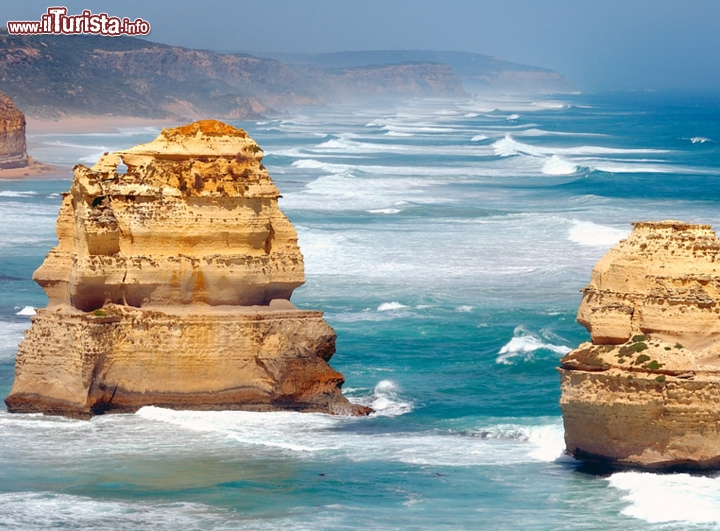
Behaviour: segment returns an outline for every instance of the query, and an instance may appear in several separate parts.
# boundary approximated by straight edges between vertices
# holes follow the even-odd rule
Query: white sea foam
[[[521,130],[513,131],[513,135],[518,136],[527,136],[531,137],[548,136],[571,136],[573,137],[578,136],[601,137],[608,136],[603,134],[597,133],[561,132],[563,131],[548,131],[534,127]]]
[[[5,190],[0,192],[0,197],[11,197],[15,198],[30,197],[37,195],[37,192],[31,191],[11,191]]]
[[[409,133],[411,136],[416,133],[430,133],[434,134],[443,133],[452,133],[461,130],[462,128],[457,128],[441,126],[434,123],[422,122],[394,122],[383,125],[382,129],[389,132],[402,133]]]
[[[597,170],[610,173],[662,173],[666,174],[671,173],[703,173],[700,170],[667,165],[655,164],[630,163],[619,161],[596,159],[593,161],[588,161],[588,165],[590,165]]]
[[[519,119],[521,117],[517,114],[512,114],[508,116],[507,119],[508,120],[510,121]]]
[[[302,169],[317,169],[325,171],[329,173],[342,173],[348,171],[354,167],[346,164],[338,164],[326,162],[322,162],[314,159],[303,159],[294,161],[291,165],[292,167]]]
[[[446,156],[451,155],[477,155],[478,146],[433,145],[429,144],[421,145],[402,143],[402,138],[398,137],[395,142],[372,142],[346,138],[335,138],[319,144],[311,148],[305,148],[302,152],[295,149],[280,150],[265,152],[277,155],[299,158],[340,157],[345,159],[349,157],[360,158],[373,158],[380,154],[422,155],[435,154]],[[412,133],[428,132],[435,133],[432,131],[426,131],[422,128],[410,128],[407,132]],[[466,135],[467,131],[462,130],[457,132]]]
[[[629,233],[629,229],[620,229],[596,224],[592,222],[586,221],[573,220],[573,225],[569,228],[568,239],[581,245],[609,247],[616,244],[622,239],[627,237]]]
[[[521,154],[525,154],[539,157],[548,154],[546,151],[538,147],[516,141],[511,135],[505,135],[502,139],[498,140],[491,145],[497,155],[503,157],[513,156]]]
[[[78,158],[79,163],[80,162],[95,165],[105,152],[97,152],[90,155]]]
[[[88,150],[96,151],[101,149],[103,152],[112,150],[111,146],[99,145],[101,146],[93,145],[79,144],[71,143],[57,140],[53,141],[44,142],[46,145],[66,148],[70,148]],[[92,136],[90,135],[81,135],[84,136]]]
[[[406,414],[413,409],[412,402],[401,396],[401,392],[395,381],[385,380],[378,383],[367,397],[349,397],[353,402],[372,405],[377,413],[362,418],[291,412],[203,411],[177,411],[148,406],[140,409],[135,415],[147,421],[173,425],[187,431],[213,434],[224,438],[228,445],[268,452],[290,453],[299,458],[349,459],[355,461],[382,461],[441,466],[496,466],[511,463],[551,460],[562,452],[554,434],[556,428],[546,428],[542,425],[517,426],[509,433],[507,425],[500,426],[490,425],[481,427],[469,434],[440,430],[413,432],[399,432],[373,431],[372,426],[373,418]],[[352,427],[364,424],[368,427],[359,431]]]
[[[381,312],[398,310],[407,308],[407,306],[396,301],[391,302],[383,303],[378,306],[377,311]]]
[[[10,359],[14,357],[18,346],[22,340],[24,332],[31,324],[29,320],[26,322],[0,322],[0,359]]]
[[[547,100],[549,101],[538,101],[532,102],[532,105],[538,107],[542,109],[563,109],[571,107],[569,104],[563,102],[555,101]]]
[[[566,148],[535,146],[515,140],[512,135],[506,134],[504,138],[497,141],[491,145],[497,155],[504,157],[523,154],[534,156],[565,155],[573,155],[577,156],[607,154],[636,154],[667,153],[667,150],[649,149],[611,148],[600,146],[582,146]]]
[[[642,472],[620,472],[612,475],[608,480],[611,486],[626,492],[624,499],[631,503],[621,513],[652,523],[680,521],[695,524],[720,523],[720,478],[714,477],[692,476],[688,474],[657,474]]]
[[[467,305],[462,305],[455,308],[455,311],[462,313],[467,313],[471,312],[474,308],[473,306]]]
[[[410,137],[415,135],[412,133],[408,133],[399,131],[395,131],[391,130],[385,133],[386,136],[401,137]]]
[[[694,144],[698,143],[702,143],[711,142],[711,139],[704,137],[696,137],[698,136],[690,138],[690,141]]]
[[[537,350],[545,350],[550,351],[556,354],[567,354],[571,349],[567,347],[544,342],[541,338],[525,330],[522,326],[517,326],[514,331],[513,338],[505,345],[500,350],[496,359],[496,364],[513,365],[517,360],[524,361],[529,361],[533,359]]]
[[[141,529],[171,530],[182,529],[231,529],[246,528],[241,519],[231,522],[236,519],[226,511],[198,503],[177,502],[173,503],[129,502],[97,499],[89,497],[47,492],[15,492],[0,494],[0,503],[4,509],[0,513],[0,529],[42,530],[56,528],[87,529],[111,529],[123,531]]]
[[[530,452],[529,456],[540,461],[551,462],[563,457],[565,448],[564,428],[561,422],[549,425],[531,426],[528,441],[538,447]]]
[[[34,307],[30,306],[25,306],[17,312],[16,311],[16,315],[27,316],[32,316],[36,315],[36,312]]]
[[[553,155],[545,161],[542,168],[542,173],[548,175],[572,175],[578,171],[578,166],[556,155]]]
[[[377,214],[396,214],[402,212],[402,210],[401,209],[393,208],[386,208],[382,209],[375,209],[367,210],[368,213]]]
[[[355,403],[365,405],[371,407],[374,411],[373,416],[396,416],[405,414],[411,412],[413,408],[412,402],[404,400],[398,396],[401,391],[400,387],[395,381],[389,380],[381,380],[375,387],[371,396],[362,397],[351,397],[350,400]]]
[[[489,138],[487,136],[482,134],[480,134],[473,136],[471,139],[472,142],[475,142],[485,140]]]
[[[554,419],[546,424],[532,424],[502,423],[485,426],[475,430],[474,435],[487,439],[502,440],[514,440],[531,443],[527,452],[527,456],[535,460],[549,462],[556,461],[564,455],[565,444],[564,439],[564,429],[561,419]]]
[[[281,200],[281,207],[291,209],[332,211],[333,210],[374,210],[396,208],[400,201],[410,200],[414,203],[433,204],[447,201],[428,193],[429,188],[442,182],[436,179],[417,177],[374,177],[356,176],[361,170],[355,169],[350,172],[322,176],[309,183],[300,191],[285,194]]]
[[[0,248],[5,248],[19,246],[26,247],[41,244],[51,247],[56,241],[55,227],[57,218],[58,206],[32,202],[24,202],[8,200],[0,202]]]

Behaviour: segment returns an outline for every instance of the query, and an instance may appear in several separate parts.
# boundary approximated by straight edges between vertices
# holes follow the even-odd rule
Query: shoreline
[[[153,119],[137,117],[117,116],[84,116],[80,117],[72,116],[64,117],[54,120],[42,120],[26,116],[26,136],[48,134],[63,134],[116,133],[120,128],[137,127],[163,127],[174,126],[178,124],[177,120],[169,119]]]
[[[16,168],[4,169],[0,169],[0,181],[5,180],[21,180],[42,177],[48,179],[61,179],[70,178],[71,174],[71,170],[69,169],[38,162],[29,157],[30,162],[28,166]]]
[[[148,119],[148,118],[120,116],[84,116],[80,117],[72,116],[64,117],[54,120],[42,120],[26,116],[26,137],[28,144],[32,143],[32,136],[55,134],[88,134],[117,133],[120,129],[136,127],[155,127],[159,128],[175,126],[179,123],[175,120]],[[34,160],[30,155],[30,164],[24,167],[7,169],[0,169],[0,181],[9,180],[19,180],[36,178],[55,179],[72,179],[72,168],[53,165]]]

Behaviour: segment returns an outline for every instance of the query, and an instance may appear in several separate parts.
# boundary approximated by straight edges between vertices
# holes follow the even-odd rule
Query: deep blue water
[[[330,363],[346,376],[345,392],[351,399],[374,405],[377,415],[356,419],[289,413],[181,412],[146,407],[136,414],[99,417],[88,422],[0,412],[0,527],[15,529],[246,529],[653,529],[720,529],[720,479],[628,472],[597,477],[563,455],[557,367],[560,355],[589,337],[574,316],[594,263],[630,230],[632,221],[669,218],[717,225],[720,218],[720,98],[712,94],[674,94],[639,92],[458,100],[413,100],[394,105],[309,109],[265,122],[239,122],[265,150],[265,164],[282,193],[281,206],[298,230],[308,282],[292,296],[297,306],[323,310],[338,335],[338,352]],[[45,305],[44,292],[29,279],[55,241],[54,228],[61,193],[69,187],[69,173],[56,180],[0,181],[0,391],[5,396],[11,387],[14,353],[30,320],[23,308]],[[100,153],[151,140],[159,131],[148,128],[103,135],[34,135],[29,138],[31,155],[45,162],[68,165],[94,162]]]

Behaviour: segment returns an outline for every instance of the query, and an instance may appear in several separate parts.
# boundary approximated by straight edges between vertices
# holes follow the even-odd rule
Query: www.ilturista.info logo
[[[90,10],[83,10],[82,14],[67,16],[67,7],[48,7],[47,13],[42,15],[40,21],[7,21],[8,34],[30,35],[41,34],[98,34],[108,36],[133,35],[147,35],[150,31],[150,23],[140,18],[131,21],[128,17],[122,18],[110,16],[106,13],[93,14]]]

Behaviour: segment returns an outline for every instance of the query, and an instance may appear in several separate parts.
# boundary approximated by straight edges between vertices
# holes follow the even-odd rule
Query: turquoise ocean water
[[[720,475],[693,476],[622,472],[595,476],[564,455],[556,367],[562,354],[589,337],[574,320],[581,293],[595,262],[630,230],[631,221],[669,218],[720,225],[720,98],[712,95],[639,92],[524,98],[417,99],[405,102],[307,109],[264,122],[239,122],[265,150],[264,162],[281,191],[281,206],[297,228],[308,281],[292,298],[298,307],[321,309],[338,334],[338,351],[331,364],[346,375],[345,395],[376,408],[377,414],[361,419],[297,413],[181,412],[148,407],[133,415],[112,415],[84,421],[0,412],[0,528],[15,529],[623,529],[720,529]],[[69,187],[69,173],[58,180],[0,181],[0,394],[6,396],[12,383],[14,356],[33,307],[45,306],[45,295],[29,278],[56,240],[54,230],[61,193]],[[140,128],[95,135],[34,135],[29,138],[31,156],[56,165],[92,164],[101,153],[152,140],[159,130]]]

